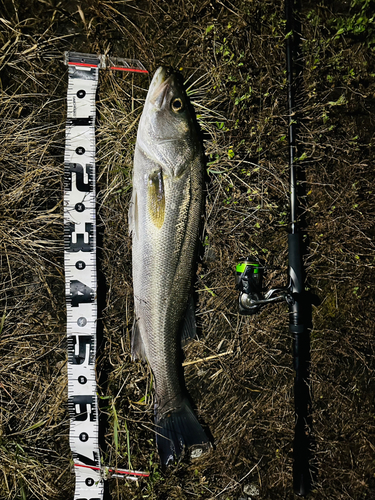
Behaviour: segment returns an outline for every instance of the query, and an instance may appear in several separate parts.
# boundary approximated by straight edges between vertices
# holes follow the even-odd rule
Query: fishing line
[[[96,256],[96,175],[95,164],[96,144],[95,139],[96,93],[100,68],[140,73],[148,73],[139,61],[105,56],[70,52],[66,52],[64,61],[68,68],[67,112],[64,164],[64,256],[67,320],[68,372],[68,405],[70,417],[70,435],[69,440],[74,463],[75,479],[75,500],[102,500],[104,493],[104,481],[110,477],[128,477],[134,479],[141,477],[148,477],[148,473],[118,469],[112,469],[102,466],[99,444],[99,412],[96,388],[95,362],[97,343],[97,279]]]

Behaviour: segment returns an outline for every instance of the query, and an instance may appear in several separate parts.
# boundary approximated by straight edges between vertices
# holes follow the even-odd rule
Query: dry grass
[[[294,376],[286,305],[275,305],[248,319],[238,315],[233,275],[236,259],[252,252],[274,267],[266,279],[274,285],[284,284],[287,259],[288,190],[286,93],[283,10],[282,2],[178,2],[140,1],[62,3],[32,0],[25,5],[17,0],[0,4],[0,66],[0,164],[1,327],[0,348],[0,499],[60,499],[72,497],[74,488],[68,439],[62,204],[65,103],[67,71],[62,62],[63,50],[110,52],[114,55],[139,58],[152,73],[160,63],[182,69],[204,133],[208,172],[204,224],[204,256],[198,268],[196,284],[200,338],[185,348],[186,361],[209,358],[185,367],[186,381],[201,421],[206,424],[215,442],[215,451],[191,464],[179,463],[161,475],[153,435],[152,377],[148,368],[130,360],[130,332],[132,321],[131,243],[128,235],[127,212],[130,195],[132,162],[137,126],[149,82],[147,77],[101,73],[98,100],[97,148],[100,291],[102,335],[97,363],[104,429],[103,452],[105,464],[151,471],[151,479],[135,484],[112,479],[110,489],[113,499],[244,499],[247,485],[257,485],[262,499],[292,498],[292,449],[294,410],[292,389]],[[312,386],[314,453],[318,476],[311,497],[318,499],[374,499],[374,389],[374,215],[373,188],[375,87],[371,24],[359,35],[349,30],[337,36],[337,20],[356,15],[337,2],[330,8],[310,2],[302,12],[304,77],[298,96],[301,119],[299,134],[304,215],[308,284],[321,300],[313,311],[311,382]]]

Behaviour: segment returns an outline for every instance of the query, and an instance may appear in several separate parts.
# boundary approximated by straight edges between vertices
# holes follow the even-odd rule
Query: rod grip
[[[311,474],[309,462],[310,461],[311,419],[311,398],[309,384],[310,358],[310,339],[309,330],[307,324],[302,324],[294,325],[290,324],[290,330],[293,335],[293,353],[295,374],[294,387],[295,417],[295,433],[293,445],[293,488],[296,495],[305,496],[311,488]]]

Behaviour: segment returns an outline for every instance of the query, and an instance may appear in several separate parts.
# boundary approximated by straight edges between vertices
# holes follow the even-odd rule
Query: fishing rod
[[[289,329],[293,339],[293,353],[295,374],[294,385],[295,419],[295,432],[293,446],[293,487],[296,494],[302,496],[307,494],[311,486],[311,473],[309,465],[310,428],[309,421],[311,402],[309,387],[310,346],[311,312],[311,302],[304,286],[304,272],[302,260],[302,244],[298,216],[297,180],[296,163],[296,138],[295,101],[294,97],[297,78],[294,57],[298,52],[299,38],[295,25],[294,14],[294,0],[285,0],[286,29],[286,48],[287,84],[289,148],[290,186],[290,219],[288,239],[288,285],[284,287],[274,288],[264,292],[262,285],[263,276],[266,268],[255,259],[248,257],[236,266],[236,284],[239,291],[239,314],[249,315],[257,313],[264,305],[276,302],[286,301],[289,307]]]

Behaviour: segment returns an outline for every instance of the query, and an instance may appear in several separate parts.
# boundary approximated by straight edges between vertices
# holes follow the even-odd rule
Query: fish
[[[133,359],[147,361],[153,373],[155,392],[155,417],[156,442],[162,466],[166,466],[175,460],[185,457],[195,458],[208,451],[213,446],[196,416],[184,382],[182,363],[182,344],[196,335],[195,309],[192,297],[192,281],[199,237],[199,231],[202,212],[205,157],[194,110],[185,91],[180,73],[159,66],[153,77],[146,98],[138,128],[134,156],[132,191],[128,220],[132,243],[132,272],[134,295],[134,322],[132,332],[131,349]]]

